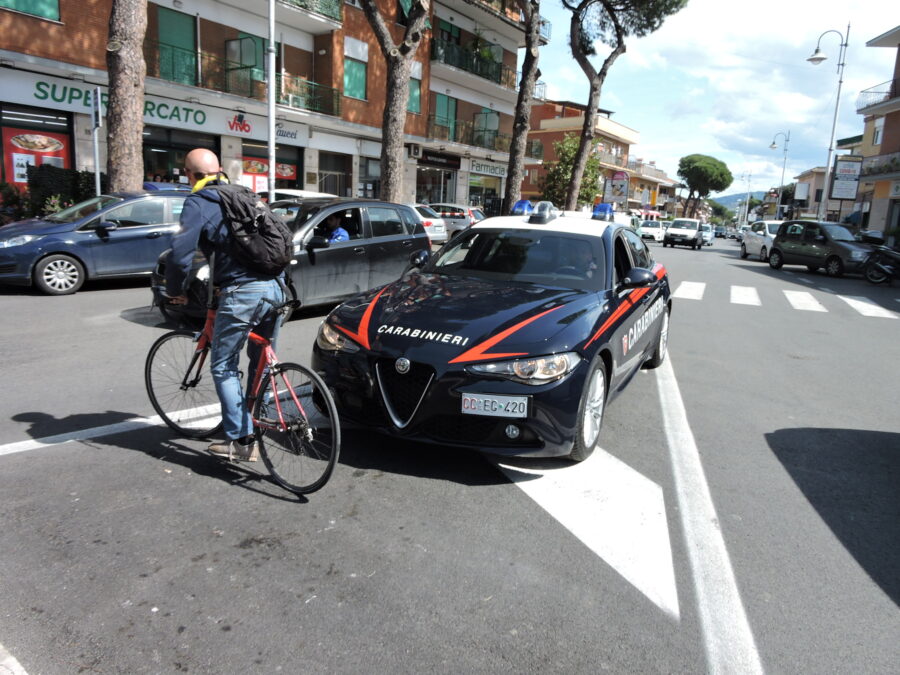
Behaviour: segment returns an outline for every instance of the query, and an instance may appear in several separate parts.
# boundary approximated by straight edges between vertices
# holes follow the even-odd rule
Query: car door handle
[[[365,248],[363,247],[355,247],[353,250],[354,254],[361,255],[365,253]]]
[[[402,240],[401,246],[404,248],[411,248],[412,246],[412,242],[408,240],[404,240],[403,242]]]
[[[146,238],[150,238],[151,239],[160,237],[163,233],[159,231],[154,231],[146,234]]]

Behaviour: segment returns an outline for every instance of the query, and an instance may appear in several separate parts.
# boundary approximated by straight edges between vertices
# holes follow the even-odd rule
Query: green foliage
[[[0,225],[23,219],[26,214],[26,204],[21,192],[14,184],[4,182],[0,184],[0,218]]]
[[[66,208],[72,205],[72,203],[64,200],[60,195],[53,195],[45,201],[41,212],[45,215],[57,213]]]
[[[733,176],[725,164],[719,160],[710,156],[698,154],[693,154],[680,158],[677,174],[685,183],[691,192],[705,199],[711,192],[720,192],[728,188],[733,183]]]
[[[579,41],[582,53],[592,55],[596,53],[593,46],[594,41],[599,41],[606,45],[614,47],[617,43],[615,25],[610,12],[614,13],[626,36],[643,37],[657,30],[667,17],[683,9],[687,4],[687,0],[609,0],[603,3],[595,1],[589,4],[582,12]],[[571,11],[575,11],[580,3],[576,0],[563,0],[564,6]]]
[[[566,134],[563,140],[554,143],[554,147],[558,160],[547,165],[547,171],[540,183],[542,194],[542,199],[550,201],[557,206],[564,206],[571,177],[575,156],[579,147],[580,137],[576,134]],[[593,151],[588,158],[581,184],[578,203],[592,203],[596,194],[602,190],[599,181],[601,170],[599,157]]]
[[[80,202],[95,196],[94,173],[89,171],[77,171],[73,169],[64,169],[46,164],[38,166],[29,166],[28,171],[28,211],[33,214],[44,214],[48,212],[44,210],[50,199],[57,198],[60,203],[66,202],[72,204]],[[101,191],[105,191],[107,186],[105,174],[101,174]]]
[[[730,222],[734,216],[734,212],[718,202],[714,200],[707,200],[707,203],[711,206],[713,217],[722,222]]]

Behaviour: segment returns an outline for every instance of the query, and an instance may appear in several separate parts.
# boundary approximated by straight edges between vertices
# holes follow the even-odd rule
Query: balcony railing
[[[302,9],[328,17],[338,21],[342,21],[342,10],[343,0],[279,0],[280,3],[286,5]]]
[[[542,100],[546,99],[546,89],[547,85],[546,82],[540,81],[535,83],[535,87],[533,97]],[[516,90],[518,90],[521,86],[522,71],[518,71],[516,74]]]
[[[627,163],[627,168],[632,171],[641,175],[650,177],[661,178],[666,178],[667,176],[664,171],[661,170],[652,165],[634,160]]]
[[[147,67],[147,75],[178,83],[265,101],[267,96],[265,70],[238,64],[205,52],[197,52],[148,40],[144,44],[144,55]],[[335,116],[340,116],[340,94],[337,90],[293,76],[278,77],[278,103],[288,106]]]
[[[617,155],[604,151],[597,151],[597,155],[602,163],[620,167],[627,167],[628,163],[627,156],[623,155]]]
[[[862,176],[874,176],[887,174],[900,173],[900,151],[888,154],[866,157],[862,160],[861,173]]]
[[[524,18],[518,5],[516,0],[475,0],[477,4],[483,5],[499,15],[520,23],[524,22]],[[542,39],[549,41],[551,36],[552,23],[540,16],[540,35]]]
[[[448,65],[456,67],[510,89],[516,89],[516,74],[515,70],[499,62],[484,57],[472,49],[442,40],[432,40],[432,59]]]
[[[453,120],[432,114],[428,116],[427,129],[428,138],[434,140],[444,140],[483,148],[500,152],[508,153],[511,142],[511,136],[494,130],[478,129],[474,123],[469,121]]]
[[[286,75],[278,78],[279,88],[278,103],[293,108],[311,111],[334,116],[340,116],[340,109],[341,95],[338,90],[294,76]]]
[[[861,92],[857,99],[856,107],[858,112],[866,108],[900,97],[900,79],[894,79],[870,88]]]

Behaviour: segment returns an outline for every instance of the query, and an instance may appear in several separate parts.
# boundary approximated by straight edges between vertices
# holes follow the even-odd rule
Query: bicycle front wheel
[[[339,455],[340,445],[340,427],[336,408],[332,396],[319,376],[305,367],[294,363],[281,363],[272,368],[264,380],[254,407],[254,422],[257,426],[257,437],[263,460],[274,479],[285,488],[298,494],[308,494],[323,487],[331,475]]]
[[[221,407],[207,363],[208,349],[199,349],[191,331],[172,331],[160,337],[151,348],[145,364],[145,385],[153,407],[167,425],[183,436],[194,438],[208,437],[216,433],[222,426]]]

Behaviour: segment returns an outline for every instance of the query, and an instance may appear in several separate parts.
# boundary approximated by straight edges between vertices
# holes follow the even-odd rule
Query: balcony
[[[492,30],[505,37],[515,41],[518,47],[525,47],[524,25],[522,14],[516,0],[443,0],[441,4],[472,19],[476,24],[487,30]],[[540,21],[540,40],[542,44],[548,44],[551,34],[551,23],[541,16]],[[473,7],[480,11],[473,12]]]
[[[866,157],[862,160],[861,175],[864,177],[882,179],[900,177],[900,152],[889,153],[889,154]]]
[[[508,89],[516,89],[517,72],[510,67],[481,55],[478,51],[449,42],[436,39],[432,41],[432,60],[460,69],[492,82]]]
[[[497,131],[476,128],[473,122],[457,120],[452,120],[431,114],[428,118],[427,125],[427,137],[432,140],[447,141],[478,147],[499,152],[508,153],[511,143],[511,136]]]
[[[873,114],[886,114],[900,110],[900,79],[894,79],[875,86],[861,92],[857,99],[856,107],[858,113]]]
[[[145,39],[144,54],[148,77],[154,77],[179,84],[265,101],[267,97],[266,76],[262,69],[241,65],[206,52],[196,52]],[[288,75],[278,78],[279,103],[286,106],[336,116],[340,116],[340,95],[338,91],[298,77]]]
[[[648,178],[662,180],[668,180],[668,177],[666,173],[652,165],[634,160],[627,163],[627,169],[635,173]]]
[[[628,168],[628,162],[627,155],[617,155],[604,151],[597,151],[596,154],[602,164],[615,167],[624,168]]]
[[[321,15],[339,22],[342,22],[342,0],[278,0],[278,3],[291,8],[303,10]]]

